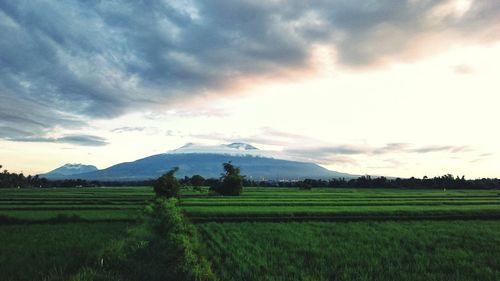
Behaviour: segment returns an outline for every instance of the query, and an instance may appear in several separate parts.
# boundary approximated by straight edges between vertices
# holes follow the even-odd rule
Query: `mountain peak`
[[[246,143],[236,142],[235,143],[214,145],[208,145],[189,143],[186,144],[181,147],[168,152],[167,154],[176,154],[183,153],[181,154],[192,153],[215,154],[243,155],[263,156],[267,154],[266,153],[251,145]]]
[[[93,167],[92,165],[87,165],[79,163],[68,163],[61,166],[69,169],[77,169],[79,168],[92,166]]]
[[[79,163],[67,163],[62,166],[55,169],[45,174],[42,174],[42,176],[51,177],[65,176],[70,175],[83,173],[96,171],[99,169],[98,168],[92,165],[87,165]]]
[[[225,145],[227,147],[236,149],[241,150],[257,150],[259,149],[249,144],[245,143],[235,142],[237,143],[233,143]]]
[[[187,143],[179,148],[177,149],[182,149],[189,148],[197,145],[191,142],[189,143]]]

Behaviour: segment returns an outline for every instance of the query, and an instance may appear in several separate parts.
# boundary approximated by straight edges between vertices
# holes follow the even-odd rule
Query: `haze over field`
[[[500,95],[500,2],[492,0],[322,1],[149,1],[8,1],[0,1],[0,163],[11,171],[35,174],[46,172],[68,163],[85,163],[102,169],[116,164],[170,151],[190,142],[211,145],[245,142],[297,161],[314,162],[332,170],[358,175],[364,174],[398,176],[433,176],[451,173],[470,177],[500,177],[500,134],[498,130]]]

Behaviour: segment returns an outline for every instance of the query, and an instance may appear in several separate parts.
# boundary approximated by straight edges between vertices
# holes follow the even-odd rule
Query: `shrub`
[[[175,197],[179,197],[180,185],[179,181],[175,177],[175,173],[178,171],[179,167],[174,167],[169,171],[161,176],[156,180],[154,181],[153,186],[154,191],[157,197],[163,197],[168,198]]]
[[[201,185],[203,187],[205,180],[201,175],[193,175],[190,180],[190,181],[193,186],[193,190],[198,191],[202,191]]]
[[[152,204],[146,207],[143,223],[130,230],[127,238],[116,241],[103,251],[101,256],[102,264],[99,272],[110,275],[117,274],[123,280],[137,280],[160,281],[170,280],[181,281],[212,281],[216,279],[208,261],[201,253],[202,248],[196,228],[186,220],[180,210],[176,205],[178,199],[174,198],[166,199],[158,196]]]
[[[243,182],[244,176],[240,175],[240,168],[232,165],[230,161],[226,163],[223,163],[223,166],[225,173],[221,175],[220,181],[210,188],[211,190],[216,192],[222,195],[236,196],[241,194],[243,187]]]

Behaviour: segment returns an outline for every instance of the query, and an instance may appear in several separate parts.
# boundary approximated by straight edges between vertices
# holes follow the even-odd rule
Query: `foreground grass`
[[[88,267],[83,269],[73,276],[73,280],[84,281],[108,280],[123,281],[164,281],[168,280],[177,281],[207,281],[216,280],[208,262],[201,252],[201,246],[196,229],[192,224],[188,223],[176,205],[177,199],[164,199],[156,198],[152,204],[146,207],[142,223],[131,229],[126,237],[114,241],[104,249],[100,258],[101,262],[100,266]]]
[[[483,216],[497,219],[500,215],[500,192],[496,190],[449,190],[355,189],[314,189],[310,191],[284,188],[245,188],[243,195],[238,197],[209,196],[207,190],[201,193],[183,189],[179,207],[174,203],[150,205],[146,218],[139,220],[140,210],[152,202],[151,188],[107,188],[0,190],[0,280],[51,280],[92,281],[179,280],[215,280],[203,253],[205,247],[221,280],[499,280],[500,256],[500,220],[438,221],[319,223],[254,223],[244,222],[265,218],[313,219],[324,216],[328,218],[355,215],[377,220],[377,216],[424,215],[433,219],[445,215],[460,215],[472,219]],[[198,231],[184,219],[180,210],[194,221],[214,221],[221,217],[243,222],[221,224],[212,222],[197,225],[203,239],[198,238]],[[124,220],[142,223],[125,231],[127,224]]]
[[[500,221],[415,221],[404,222],[298,223],[207,223],[198,225],[214,269],[221,280],[424,280],[500,280]]]
[[[177,200],[157,199],[143,210],[140,223],[133,226],[111,220],[105,223],[91,222],[44,224],[17,224],[0,226],[0,280],[33,280],[54,281],[59,280],[82,281],[157,281],[173,280],[177,281],[190,280],[207,281],[216,279],[206,259],[201,252],[201,247],[196,228],[186,220],[176,205]]]
[[[68,280],[69,276],[77,272],[82,266],[91,265],[98,263],[98,252],[110,241],[125,235],[127,223],[112,222],[114,223],[76,223],[41,225],[0,225],[0,279],[5,281],[14,280]]]

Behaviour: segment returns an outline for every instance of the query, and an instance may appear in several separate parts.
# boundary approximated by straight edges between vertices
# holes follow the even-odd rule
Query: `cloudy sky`
[[[412,0],[236,1],[232,0],[198,1],[41,1],[5,0],[0,2],[0,164],[12,171],[35,174],[48,171],[67,162],[93,164],[100,168],[177,148],[187,142],[214,144],[243,141],[266,150],[273,150],[296,160],[313,161],[333,170],[357,174],[401,176],[433,176],[448,173],[477,177],[500,177],[500,82],[500,0]]]

